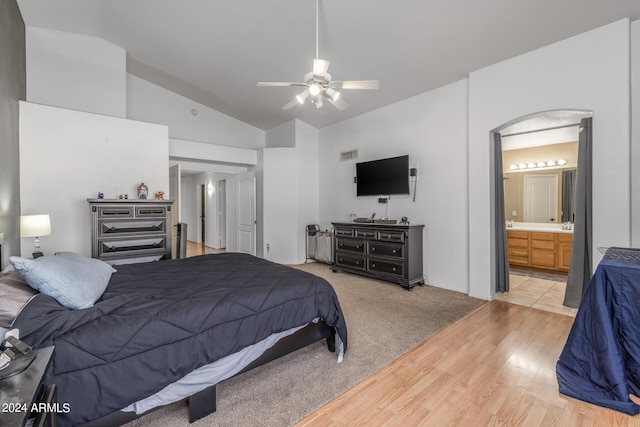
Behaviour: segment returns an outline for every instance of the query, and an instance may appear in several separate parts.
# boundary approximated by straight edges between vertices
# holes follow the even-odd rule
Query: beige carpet
[[[343,273],[333,273],[327,264],[311,263],[297,267],[327,279],[336,289],[347,323],[349,346],[343,362],[338,365],[336,355],[328,351],[324,340],[217,385],[217,412],[196,422],[192,426],[290,426],[362,381],[440,330],[484,304],[483,300],[475,299],[459,293],[430,286],[416,287],[410,292],[397,285]],[[126,426],[189,426],[186,403],[179,402],[153,412],[131,423]]]

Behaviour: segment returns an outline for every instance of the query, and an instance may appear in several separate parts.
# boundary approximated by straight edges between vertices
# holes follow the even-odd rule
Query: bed
[[[111,272],[106,289],[91,307],[71,309],[62,305],[59,298],[41,292],[32,297],[15,318],[11,327],[20,329],[21,339],[36,348],[55,345],[53,361],[44,380],[57,385],[59,402],[68,402],[71,412],[58,414],[60,426],[88,425],[92,426],[119,425],[158,407],[186,397],[190,402],[190,417],[192,421],[215,411],[215,383],[230,377],[321,339],[327,339],[329,351],[337,348],[340,359],[347,347],[346,323],[334,290],[328,282],[309,273],[245,254],[227,253],[164,261],[116,266],[118,272]],[[51,261],[60,261],[58,256],[50,256]]]

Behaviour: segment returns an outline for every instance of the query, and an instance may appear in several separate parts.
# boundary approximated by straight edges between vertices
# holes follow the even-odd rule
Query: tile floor
[[[511,303],[530,307],[538,309],[567,315],[575,317],[577,309],[563,306],[562,304],[564,297],[566,284],[565,282],[533,277],[517,274],[510,274],[510,290],[506,293],[497,293],[497,299]]]

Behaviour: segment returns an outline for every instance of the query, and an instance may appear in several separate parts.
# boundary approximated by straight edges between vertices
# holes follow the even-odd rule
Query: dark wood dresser
[[[417,284],[424,284],[423,267],[423,225],[394,225],[371,223],[332,223],[334,228],[334,253],[332,271],[345,271],[399,284],[406,288],[410,289]]]

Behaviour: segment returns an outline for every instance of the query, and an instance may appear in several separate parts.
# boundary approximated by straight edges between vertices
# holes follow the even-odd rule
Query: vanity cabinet
[[[510,264],[522,266],[529,266],[530,263],[529,258],[529,233],[526,231],[513,231],[509,230],[507,234],[508,236],[508,256]]]
[[[415,284],[424,284],[422,257],[422,241],[423,225],[393,225],[361,223],[333,223],[334,231],[334,260],[332,266],[334,272],[340,270],[400,284],[410,290]]]
[[[538,232],[534,231],[512,230],[507,230],[507,238],[509,265],[529,267],[540,269],[563,272],[568,272],[570,263],[572,243],[572,234],[568,233]]]
[[[172,200],[166,200],[144,199],[140,200],[118,199],[89,199],[91,219],[91,237],[92,257],[100,259],[111,264],[135,263],[160,260],[171,259],[171,208]]]
[[[557,255],[557,265],[558,269],[564,271],[569,272],[570,263],[572,252],[572,246],[573,234],[558,234]]]

